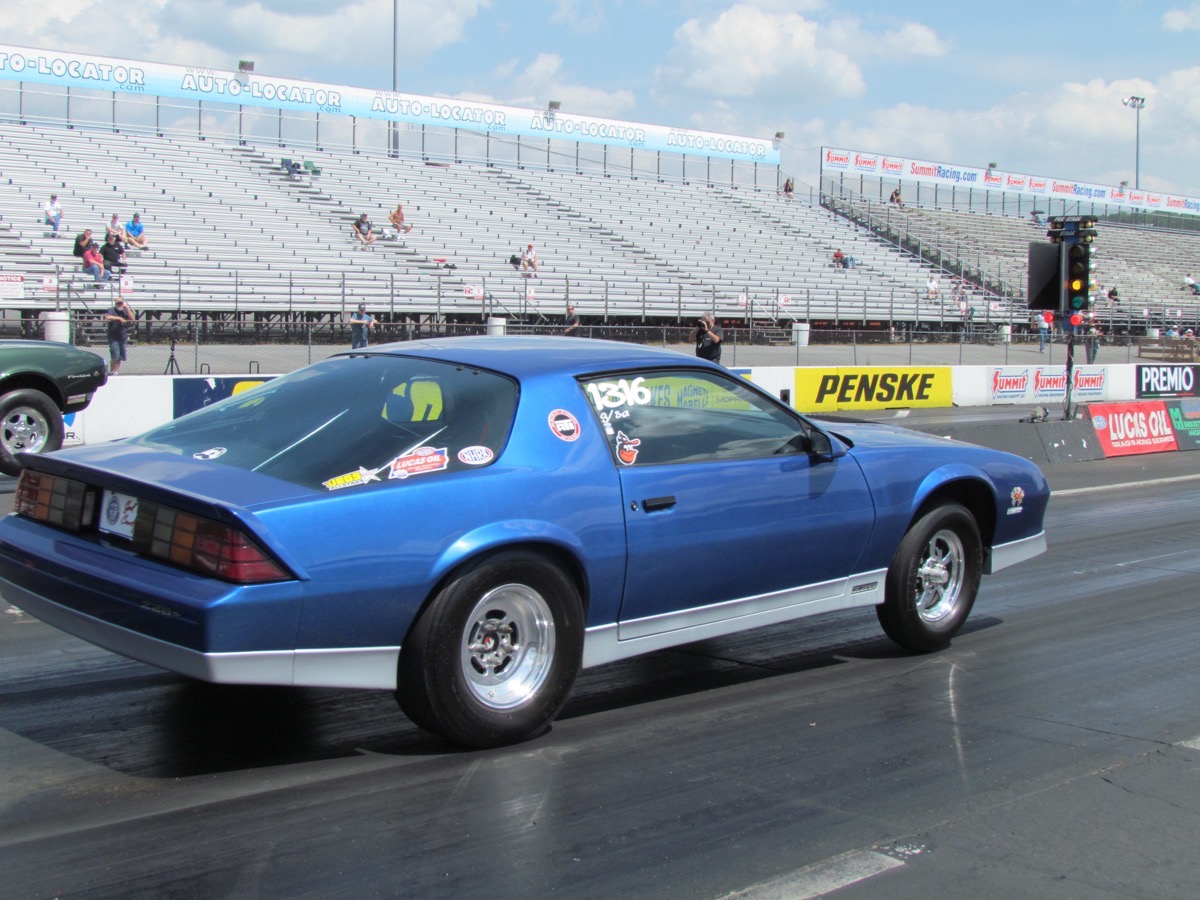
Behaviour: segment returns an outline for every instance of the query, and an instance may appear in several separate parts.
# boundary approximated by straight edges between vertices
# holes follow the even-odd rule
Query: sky
[[[816,184],[821,145],[977,167],[1111,185],[1127,180],[1149,190],[1200,197],[1200,3],[1127,0],[1008,0],[985,4],[912,0],[903,3],[806,0],[276,0],[144,0],[112,16],[112,0],[1,0],[7,44],[234,71],[241,59],[255,60],[257,74],[390,90],[395,58],[399,91],[544,109],[548,99],[560,100],[564,112],[770,139],[781,130],[783,170],[802,184]],[[1140,115],[1121,102],[1134,94],[1146,99]]]

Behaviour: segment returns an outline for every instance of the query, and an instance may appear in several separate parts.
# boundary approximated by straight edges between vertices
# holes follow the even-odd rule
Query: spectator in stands
[[[412,231],[413,225],[405,223],[405,215],[403,209],[402,204],[398,202],[396,208],[389,215],[389,220],[396,230],[397,234],[406,234]]]
[[[368,217],[368,214],[364,212],[360,216],[352,225],[352,233],[359,242],[361,247],[370,247],[376,239],[373,231],[373,227]]]
[[[110,374],[115,375],[119,373],[121,363],[127,359],[127,343],[129,326],[134,320],[134,315],[130,307],[122,297],[118,296],[114,305],[108,312],[105,317],[110,356]]]
[[[1040,212],[1035,210],[1030,213],[1034,227],[1047,227],[1047,223]]]
[[[106,226],[106,241],[109,236],[116,236],[117,240],[122,246],[122,251],[124,250],[125,236],[125,227],[119,223],[118,214],[113,213],[109,222]]]
[[[91,229],[86,229],[76,236],[72,253],[76,257],[82,259],[85,249],[90,246],[93,242]]]
[[[940,288],[938,278],[936,273],[931,273],[928,277],[926,285],[927,299],[935,300],[940,298]]]
[[[525,271],[527,276],[537,277],[537,272],[539,264],[536,252],[532,243],[529,243],[522,255],[522,266]]]
[[[832,258],[834,266],[847,269],[857,267],[857,261],[854,256],[844,254],[839,247],[834,253]]]
[[[695,344],[697,357],[719,363],[721,358],[723,334],[722,326],[716,323],[712,312],[706,312],[700,319],[696,328],[693,333],[693,340]]]
[[[141,250],[148,248],[148,241],[144,232],[144,226],[140,220],[140,214],[135,212],[130,222],[125,225],[125,243],[130,247]]]
[[[1200,294],[1200,286],[1190,274],[1185,275],[1184,286],[1191,290],[1194,295]]]
[[[569,304],[567,308],[567,312],[563,322],[564,327],[563,330],[564,335],[575,336],[582,336],[581,323],[580,317],[576,312],[576,308],[573,304]]]
[[[904,208],[901,194],[901,190],[899,186],[897,186],[890,195],[889,199],[889,203],[898,207],[899,208]]]
[[[82,271],[87,274],[92,275],[96,283],[107,282],[111,279],[111,273],[105,268],[103,259],[98,246],[95,242],[90,242],[83,248],[82,259]]]
[[[297,160],[293,160],[289,162],[288,171],[289,177],[294,180],[300,180],[304,173],[303,165],[301,161]]]
[[[110,231],[107,235],[105,244],[100,249],[100,254],[103,260],[104,268],[111,274],[123,275],[127,268],[124,247],[117,238],[116,233]]]
[[[62,206],[58,203],[57,194],[51,194],[49,200],[43,205],[44,220],[45,224],[52,226],[52,236],[57,237],[61,222],[63,213]]]
[[[783,196],[788,200],[793,199],[794,191],[794,180],[790,177],[785,180],[782,191]]]
[[[365,303],[359,303],[357,311],[351,314],[351,327],[352,349],[366,348],[369,342],[369,334],[375,323],[374,317],[367,313]]]
[[[1119,305],[1120,301],[1119,292],[1115,286],[1109,290],[1107,294],[1108,299],[1114,306]]]

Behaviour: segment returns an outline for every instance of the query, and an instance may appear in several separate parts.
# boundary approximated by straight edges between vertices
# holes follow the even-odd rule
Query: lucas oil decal
[[[392,461],[388,475],[389,479],[405,479],[412,475],[445,470],[449,461],[447,448],[420,447]]]

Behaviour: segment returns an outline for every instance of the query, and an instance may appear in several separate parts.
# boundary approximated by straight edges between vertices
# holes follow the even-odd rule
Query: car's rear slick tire
[[[949,503],[933,508],[911,526],[895,552],[886,579],[884,603],[876,607],[878,618],[886,634],[903,647],[918,652],[930,652],[946,646],[966,621],[975,600],[982,574],[982,544],[977,523],[969,511],[959,504]]]
[[[421,612],[402,645],[396,695],[402,709],[419,726],[459,744],[479,748],[501,746],[533,738],[547,730],[565,702],[578,673],[582,657],[583,633],[582,602],[574,582],[561,568],[541,555],[526,551],[506,551],[478,561],[456,574]]]
[[[48,453],[61,448],[65,431],[62,413],[51,399],[41,391],[30,389],[20,389],[0,396],[0,472],[14,476],[20,474],[21,466],[16,457],[17,452]]]

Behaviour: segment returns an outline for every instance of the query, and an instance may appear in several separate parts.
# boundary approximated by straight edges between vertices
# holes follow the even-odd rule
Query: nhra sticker
[[[1023,510],[1022,504],[1025,496],[1025,492],[1023,488],[1019,486],[1015,486],[1010,493],[1011,506],[1007,511],[1008,515],[1020,514]]]
[[[556,409],[549,414],[548,423],[553,434],[561,440],[568,442],[574,442],[580,435],[580,427],[577,419],[568,411],[561,409]]]
[[[218,458],[226,453],[227,449],[223,447],[215,447],[208,450],[195,453],[192,457],[198,460],[212,460]]]
[[[354,486],[363,485],[373,481],[379,481],[378,471],[361,467],[355,472],[347,473],[323,482],[323,486],[332,491]]]
[[[469,465],[477,466],[484,465],[492,461],[494,456],[493,452],[490,448],[483,446],[473,446],[464,448],[458,452],[457,457],[460,462]]]
[[[394,479],[405,479],[412,475],[416,475],[445,470],[449,461],[447,448],[420,447],[390,462],[389,480]]]
[[[619,461],[626,466],[633,465],[636,461],[640,444],[640,439],[630,439],[624,432],[618,431],[616,438],[616,450]]]

